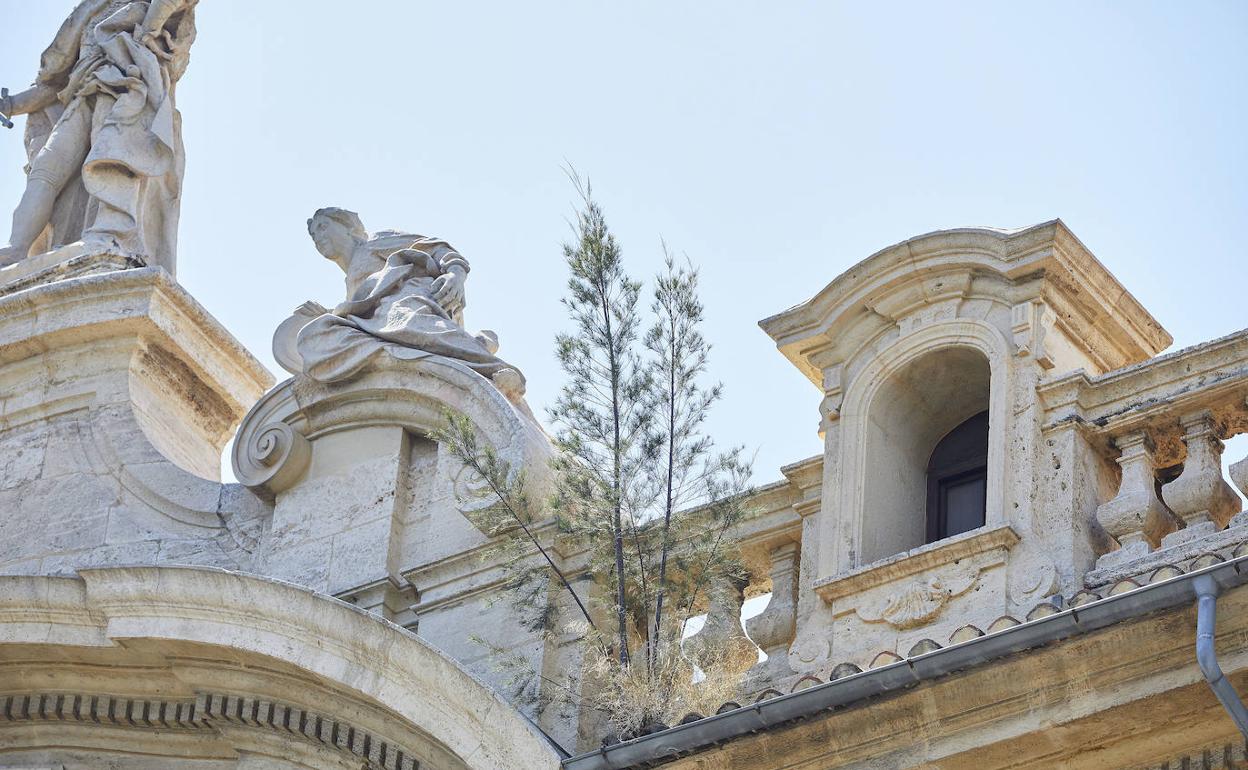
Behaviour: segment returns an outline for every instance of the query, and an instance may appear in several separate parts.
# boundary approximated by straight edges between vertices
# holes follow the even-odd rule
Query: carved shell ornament
[[[896,595],[889,598],[881,614],[881,618],[897,628],[907,628],[917,625],[935,616],[949,599],[950,593],[943,585],[939,578],[931,578],[925,581],[912,583]]]
[[[448,460],[452,465],[451,478],[453,495],[459,510],[466,514],[478,512],[489,508],[498,501],[498,497],[491,489],[488,482],[466,464],[453,460]]]
[[[971,589],[978,579],[979,568],[965,564],[951,569],[945,569],[936,575],[919,576],[899,589],[895,589],[873,602],[865,602],[856,609],[857,615],[867,622],[886,622],[897,629],[907,629],[922,625],[936,617],[951,598],[962,594]]]

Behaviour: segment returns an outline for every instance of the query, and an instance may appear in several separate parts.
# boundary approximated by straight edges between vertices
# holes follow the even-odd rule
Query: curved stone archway
[[[184,567],[119,567],[81,571],[79,578],[0,576],[0,766],[32,760],[82,767],[106,757],[126,767],[217,768],[365,768],[387,770],[501,770],[557,768],[560,758],[540,733],[498,695],[415,635],[337,600],[286,583],[222,570]]]

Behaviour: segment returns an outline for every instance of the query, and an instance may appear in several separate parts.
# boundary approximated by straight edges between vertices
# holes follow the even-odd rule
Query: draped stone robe
[[[332,312],[313,319],[299,331],[296,344],[304,374],[319,382],[336,382],[355,376],[380,354],[411,360],[437,355],[461,362],[489,379],[503,369],[515,369],[492,353],[485,341],[462,328],[462,307],[444,307],[435,300],[432,287],[438,277],[456,268],[467,274],[468,262],[445,241],[407,233],[384,231],[359,246],[351,256],[347,268],[347,300]]]
[[[76,6],[42,56],[36,84],[57,89],[58,101],[28,117],[25,137],[28,157],[33,161],[38,153],[66,137],[88,132],[90,144],[79,171],[60,192],[48,227],[31,248],[31,254],[45,252],[93,235],[126,254],[140,256],[173,272],[185,155],[181,134],[181,120],[174,101],[176,83],[186,68],[195,34],[193,0],[84,0]],[[170,59],[161,59],[135,38],[134,30],[157,4]]]

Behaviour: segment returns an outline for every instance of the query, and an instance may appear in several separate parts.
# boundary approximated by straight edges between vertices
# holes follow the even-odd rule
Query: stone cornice
[[[977,276],[998,276],[1019,290],[991,289],[1011,304],[1033,298],[1024,294],[1059,296],[1069,311],[1061,322],[1083,333],[1073,338],[1109,367],[1155,355],[1172,341],[1168,333],[1059,220],[1055,220],[1016,231],[974,228],[939,231],[918,236],[882,250],[850,268],[809,301],[759,322],[783,353],[817,385],[821,385],[819,372],[837,359],[849,358],[852,349],[917,306],[949,299],[980,297],[973,281]],[[839,354],[826,350],[830,344],[843,349]]]
[[[384,357],[366,374],[342,383],[322,384],[301,376],[287,379],[265,394],[246,415],[238,429],[231,458],[235,475],[245,486],[274,496],[299,481],[312,457],[309,442],[332,433],[372,426],[398,426],[422,436],[444,427],[447,411],[471,415],[477,432],[513,470],[527,469],[531,495],[539,499],[548,493],[551,482],[549,464],[555,450],[537,422],[506,399],[490,382],[459,362],[436,356],[408,362]],[[476,514],[492,506],[496,500],[465,466],[460,465],[451,477],[457,509],[481,528]]]
[[[47,692],[84,692],[77,674],[62,664],[123,649],[183,658],[187,649],[211,652],[198,656],[200,691],[214,691],[227,676],[246,683],[246,697],[257,699],[245,714],[260,714],[260,705],[284,700],[269,690],[263,671],[278,661],[320,688],[342,696],[315,701],[318,716],[340,721],[359,711],[346,702],[365,704],[393,733],[384,740],[432,759],[431,767],[458,767],[453,757],[471,761],[474,768],[506,770],[522,766],[554,769],[559,761],[545,739],[498,695],[441,652],[409,632],[344,602],[283,582],[223,570],[183,567],[119,567],[80,570],[80,579],[14,576],[0,577],[0,654],[21,656],[18,666],[0,666],[0,692],[23,692],[22,669],[56,663],[70,681],[40,685]],[[239,680],[239,664],[256,672]],[[349,740],[350,732],[339,730],[333,741]],[[224,667],[222,676],[213,676],[214,666]]]
[[[197,374],[209,380],[232,399],[240,411],[250,405],[274,381],[267,369],[183,288],[162,269],[147,267],[90,275],[31,287],[0,298],[0,363],[7,363],[59,347],[69,340],[79,344],[116,336],[147,334],[184,350]]]
[[[1148,426],[1159,421],[1175,421],[1180,413],[1197,409],[1224,406],[1233,411],[1242,409],[1244,397],[1248,395],[1248,328],[1226,336],[1095,377],[1077,371],[1042,383],[1036,390],[1046,410],[1045,430],[1073,420],[1086,424],[1096,433],[1115,434]],[[1248,430],[1247,422],[1240,430]]]

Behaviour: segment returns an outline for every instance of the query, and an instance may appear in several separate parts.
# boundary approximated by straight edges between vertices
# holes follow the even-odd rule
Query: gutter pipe
[[[1008,655],[1100,629],[1148,614],[1185,605],[1192,600],[1196,582],[1215,593],[1248,583],[1248,555],[1061,612],[962,643],[781,696],[566,759],[563,770],[620,770],[649,767],[749,734],[810,717],[869,698],[912,687],[921,682],[998,659]],[[1198,617],[1207,617],[1210,651],[1212,647],[1213,613],[1198,606]],[[1218,676],[1222,675],[1211,655],[1199,657],[1202,669],[1212,660]],[[1220,679],[1236,703],[1244,707],[1225,678]],[[1235,720],[1242,732],[1246,723]]]
[[[1214,641],[1218,597],[1220,590],[1218,583],[1209,575],[1200,575],[1192,582],[1198,601],[1197,633],[1196,642],[1196,658],[1205,679],[1243,736],[1248,740],[1248,710],[1232,685],[1224,675],[1218,662]]]

